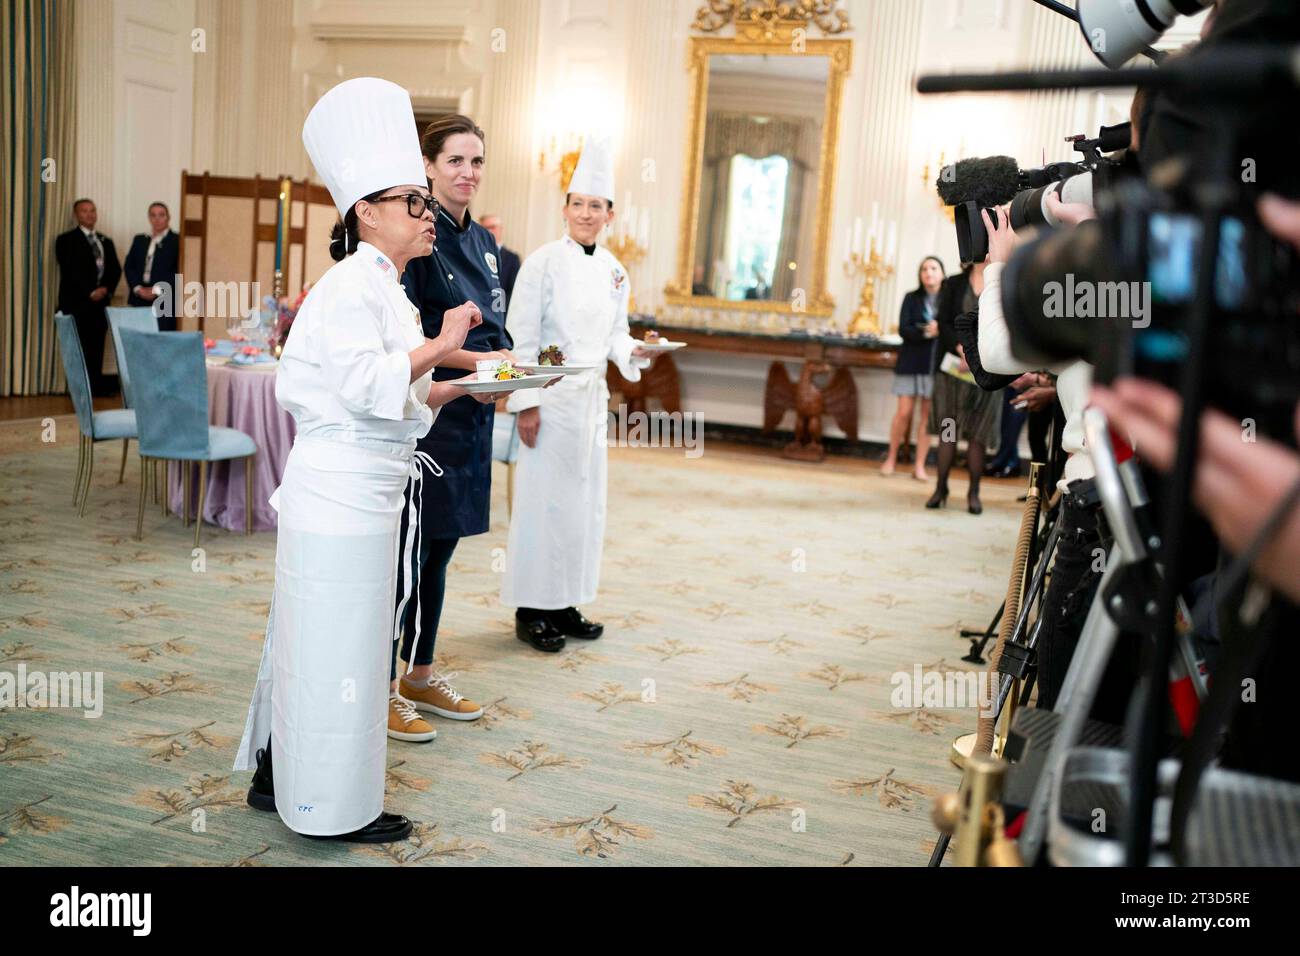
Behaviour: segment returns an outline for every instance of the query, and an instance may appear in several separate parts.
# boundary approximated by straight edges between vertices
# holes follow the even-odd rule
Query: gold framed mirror
[[[770,32],[767,36],[689,37],[688,139],[675,278],[664,291],[667,303],[709,309],[737,309],[830,316],[835,304],[826,287],[842,90],[851,61],[850,39],[811,39]]]

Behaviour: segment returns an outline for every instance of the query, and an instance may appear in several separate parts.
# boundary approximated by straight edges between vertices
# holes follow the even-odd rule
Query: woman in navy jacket
[[[412,671],[402,676],[397,692],[420,711],[459,721],[480,718],[483,708],[465,698],[449,683],[449,677],[433,670],[434,648],[444,599],[446,570],[460,538],[488,531],[494,405],[478,403],[470,395],[444,405],[435,428],[417,443],[417,451],[427,453],[441,469],[441,476],[428,475],[422,482],[418,547],[413,548],[414,580],[419,595],[408,602],[402,618],[402,658],[415,662]],[[437,334],[445,311],[468,300],[479,306],[483,321],[468,334],[462,351],[445,359],[433,373],[434,381],[460,377],[479,360],[492,358],[514,360],[505,326],[506,298],[499,279],[499,248],[493,236],[470,216],[468,207],[480,183],[484,163],[485,133],[466,116],[448,115],[427,126],[420,140],[432,193],[441,207],[436,219],[437,238],[431,255],[410,261],[402,279],[409,298],[419,307],[425,332]],[[419,742],[437,735],[423,719],[408,711],[401,727],[390,721],[389,736]],[[402,599],[405,581],[399,581],[398,602]],[[414,641],[418,605],[419,637]],[[402,578],[413,570],[404,564]],[[403,550],[408,531],[403,523]]]
[[[933,386],[933,373],[938,335],[936,308],[939,290],[946,273],[942,261],[934,256],[927,256],[918,267],[918,288],[908,293],[902,303],[899,324],[899,335],[904,339],[898,355],[892,393],[898,397],[897,410],[891,423],[888,455],[881,469],[881,475],[894,475],[898,450],[911,431],[912,413],[918,398],[921,404],[917,452],[913,475],[916,480],[926,481],[925,463],[929,446],[928,422]]]

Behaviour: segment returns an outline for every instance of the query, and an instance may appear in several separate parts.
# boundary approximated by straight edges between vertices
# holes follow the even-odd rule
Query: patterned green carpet
[[[670,449],[611,449],[609,526],[600,601],[585,611],[607,625],[604,638],[544,656],[519,643],[497,598],[506,534],[503,472],[498,473],[491,533],[463,541],[452,566],[438,658],[463,692],[488,708],[477,723],[435,722],[440,735],[432,744],[389,743],[388,807],[419,822],[406,843],[371,849],[306,841],[243,802],[249,775],[230,771],[257,667],[272,581],[274,534],[238,535],[205,528],[203,562],[192,554],[192,530],[149,507],[143,543],[133,540],[138,466],[132,450],[125,485],[115,484],[121,445],[102,445],[85,519],[70,507],[77,441],[71,418],[60,418],[57,443],[42,443],[39,422],[0,425],[0,672],[102,671],[103,716],[86,719],[79,710],[11,708],[0,711],[0,865],[596,864],[922,865],[933,843],[929,799],[959,781],[946,756],[953,737],[974,727],[974,710],[892,707],[891,674],[963,668],[958,626],[983,626],[1002,596],[1018,514],[1014,488],[985,486],[985,515],[922,509],[929,487],[840,464],[815,466],[712,450],[693,461]],[[964,481],[954,480],[952,503],[964,503]]]

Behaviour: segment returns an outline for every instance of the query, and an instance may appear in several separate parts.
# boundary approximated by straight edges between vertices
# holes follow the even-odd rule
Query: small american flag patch
[[[382,270],[386,272],[390,267],[389,262],[381,255],[376,257],[376,265]]]

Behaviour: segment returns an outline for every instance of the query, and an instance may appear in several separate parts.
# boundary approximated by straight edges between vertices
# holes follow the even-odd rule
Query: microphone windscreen
[[[995,156],[961,160],[955,164],[944,168],[936,182],[938,194],[945,205],[954,205],[972,201],[983,207],[995,206],[1009,202],[1018,191],[1019,179],[1019,166],[1011,156]]]

